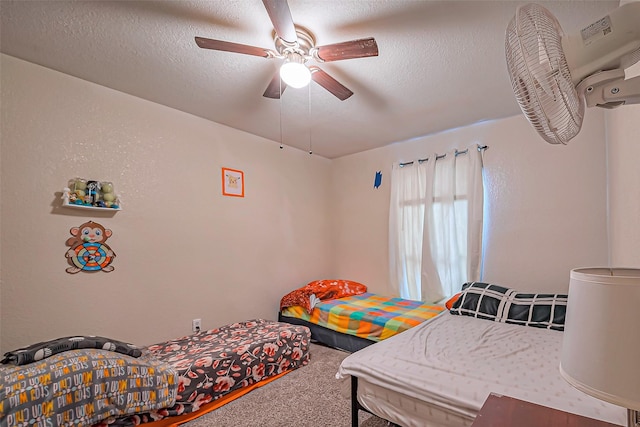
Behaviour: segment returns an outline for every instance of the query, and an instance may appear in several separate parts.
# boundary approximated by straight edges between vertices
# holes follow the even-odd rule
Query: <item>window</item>
[[[454,151],[443,156],[432,155],[427,161],[415,161],[406,165],[395,164],[393,169],[389,227],[390,245],[390,266],[391,282],[403,298],[433,302],[439,301],[457,292],[465,281],[479,280],[482,225],[482,158],[475,146],[463,155]]]

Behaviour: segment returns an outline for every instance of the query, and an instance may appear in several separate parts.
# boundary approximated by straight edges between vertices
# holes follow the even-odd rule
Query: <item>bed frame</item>
[[[353,353],[375,343],[374,341],[352,335],[342,333],[296,318],[282,315],[280,311],[278,314],[278,321],[281,322],[304,326],[308,327],[311,332],[311,340],[330,347]]]
[[[359,403],[357,396],[358,386],[358,378],[354,376],[351,376],[351,394],[350,392],[351,400],[351,427],[359,427],[359,411],[362,410],[368,413],[373,414]],[[389,425],[395,427],[400,427],[395,424],[390,422],[391,421],[386,420]]]
[[[357,398],[358,378],[352,375],[351,380],[351,427],[358,427],[359,423],[359,410],[363,410],[368,412],[359,402]]]

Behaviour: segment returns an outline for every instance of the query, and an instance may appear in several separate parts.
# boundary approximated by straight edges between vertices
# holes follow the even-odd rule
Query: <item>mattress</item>
[[[474,417],[463,415],[436,405],[406,395],[393,392],[383,387],[372,384],[363,379],[358,379],[358,390],[359,402],[368,412],[376,414],[386,420],[390,420],[398,426],[411,427],[449,427],[453,426],[466,427],[473,425]]]
[[[356,336],[373,341],[383,340],[414,327],[428,319],[433,318],[444,310],[444,306],[438,305],[429,305],[422,302],[378,295],[370,293],[364,293],[357,295],[318,302],[310,313],[300,306],[287,307],[282,310],[282,315],[286,317],[293,317],[342,333]]]
[[[352,353],[375,343],[376,342],[367,339],[352,335],[340,333],[333,330],[298,318],[285,316],[280,312],[278,315],[278,321],[306,327],[311,331],[311,341],[340,350]]]
[[[178,374],[177,380],[178,384],[175,405],[155,412],[116,420],[110,427],[123,427],[198,412],[203,407],[236,391],[256,384],[308,364],[310,359],[310,332],[306,327],[260,319],[235,323],[146,347],[145,350],[157,359],[170,365]]]
[[[626,424],[626,409],[604,402],[578,391],[561,378],[558,370],[563,332],[494,322],[465,316],[456,316],[444,312],[436,317],[403,333],[364,349],[345,358],[335,376],[343,379],[354,376],[359,378],[359,400],[365,407],[378,415],[405,426],[461,426],[473,419],[491,392],[505,395],[572,413],[621,425]],[[429,410],[437,412],[437,421],[429,414]]]

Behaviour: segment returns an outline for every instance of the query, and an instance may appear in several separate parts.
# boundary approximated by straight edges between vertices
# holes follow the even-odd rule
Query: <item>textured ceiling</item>
[[[306,89],[287,88],[280,101],[262,96],[280,60],[197,48],[194,35],[273,49],[272,25],[261,0],[159,1],[0,1],[0,51],[77,77],[304,150],[311,148],[315,154],[334,158],[470,124],[521,113],[511,90],[504,57],[504,32],[520,1],[288,0],[294,22],[313,31],[317,46],[375,36],[380,56],[316,64],[355,93],[352,97],[342,102],[314,82]],[[566,34],[574,33],[619,5],[617,1],[566,1],[540,2],[557,16]]]

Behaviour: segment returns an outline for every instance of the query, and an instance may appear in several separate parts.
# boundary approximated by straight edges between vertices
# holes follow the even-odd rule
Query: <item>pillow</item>
[[[88,348],[107,350],[127,355],[136,358],[141,356],[142,352],[135,345],[107,338],[96,336],[71,336],[38,343],[19,349],[5,353],[4,358],[0,363],[4,364],[23,365],[31,363],[65,351]]]
[[[449,310],[451,309],[454,303],[458,300],[461,295],[461,293],[457,293],[445,302],[445,307]]]
[[[312,301],[311,301],[314,296],[313,292],[309,289],[303,287],[292,291],[283,297],[280,302],[280,309],[281,311],[285,308],[293,306],[299,306],[303,307],[309,314],[312,310]]]
[[[480,282],[469,282],[463,286],[463,290],[459,298],[450,309],[450,314],[470,316],[500,322],[564,331],[564,326],[568,296],[564,294],[536,294],[519,292],[515,290],[497,285]]]
[[[367,287],[360,283],[347,280],[317,280],[311,282],[304,286],[289,293],[282,298],[280,304],[280,310],[292,306],[301,306],[310,314],[317,302],[349,296],[361,294],[367,292]]]
[[[367,292],[367,287],[360,283],[348,280],[319,280],[310,283],[307,286],[314,290],[314,293],[317,298],[322,301],[341,298],[349,296],[358,295]]]

